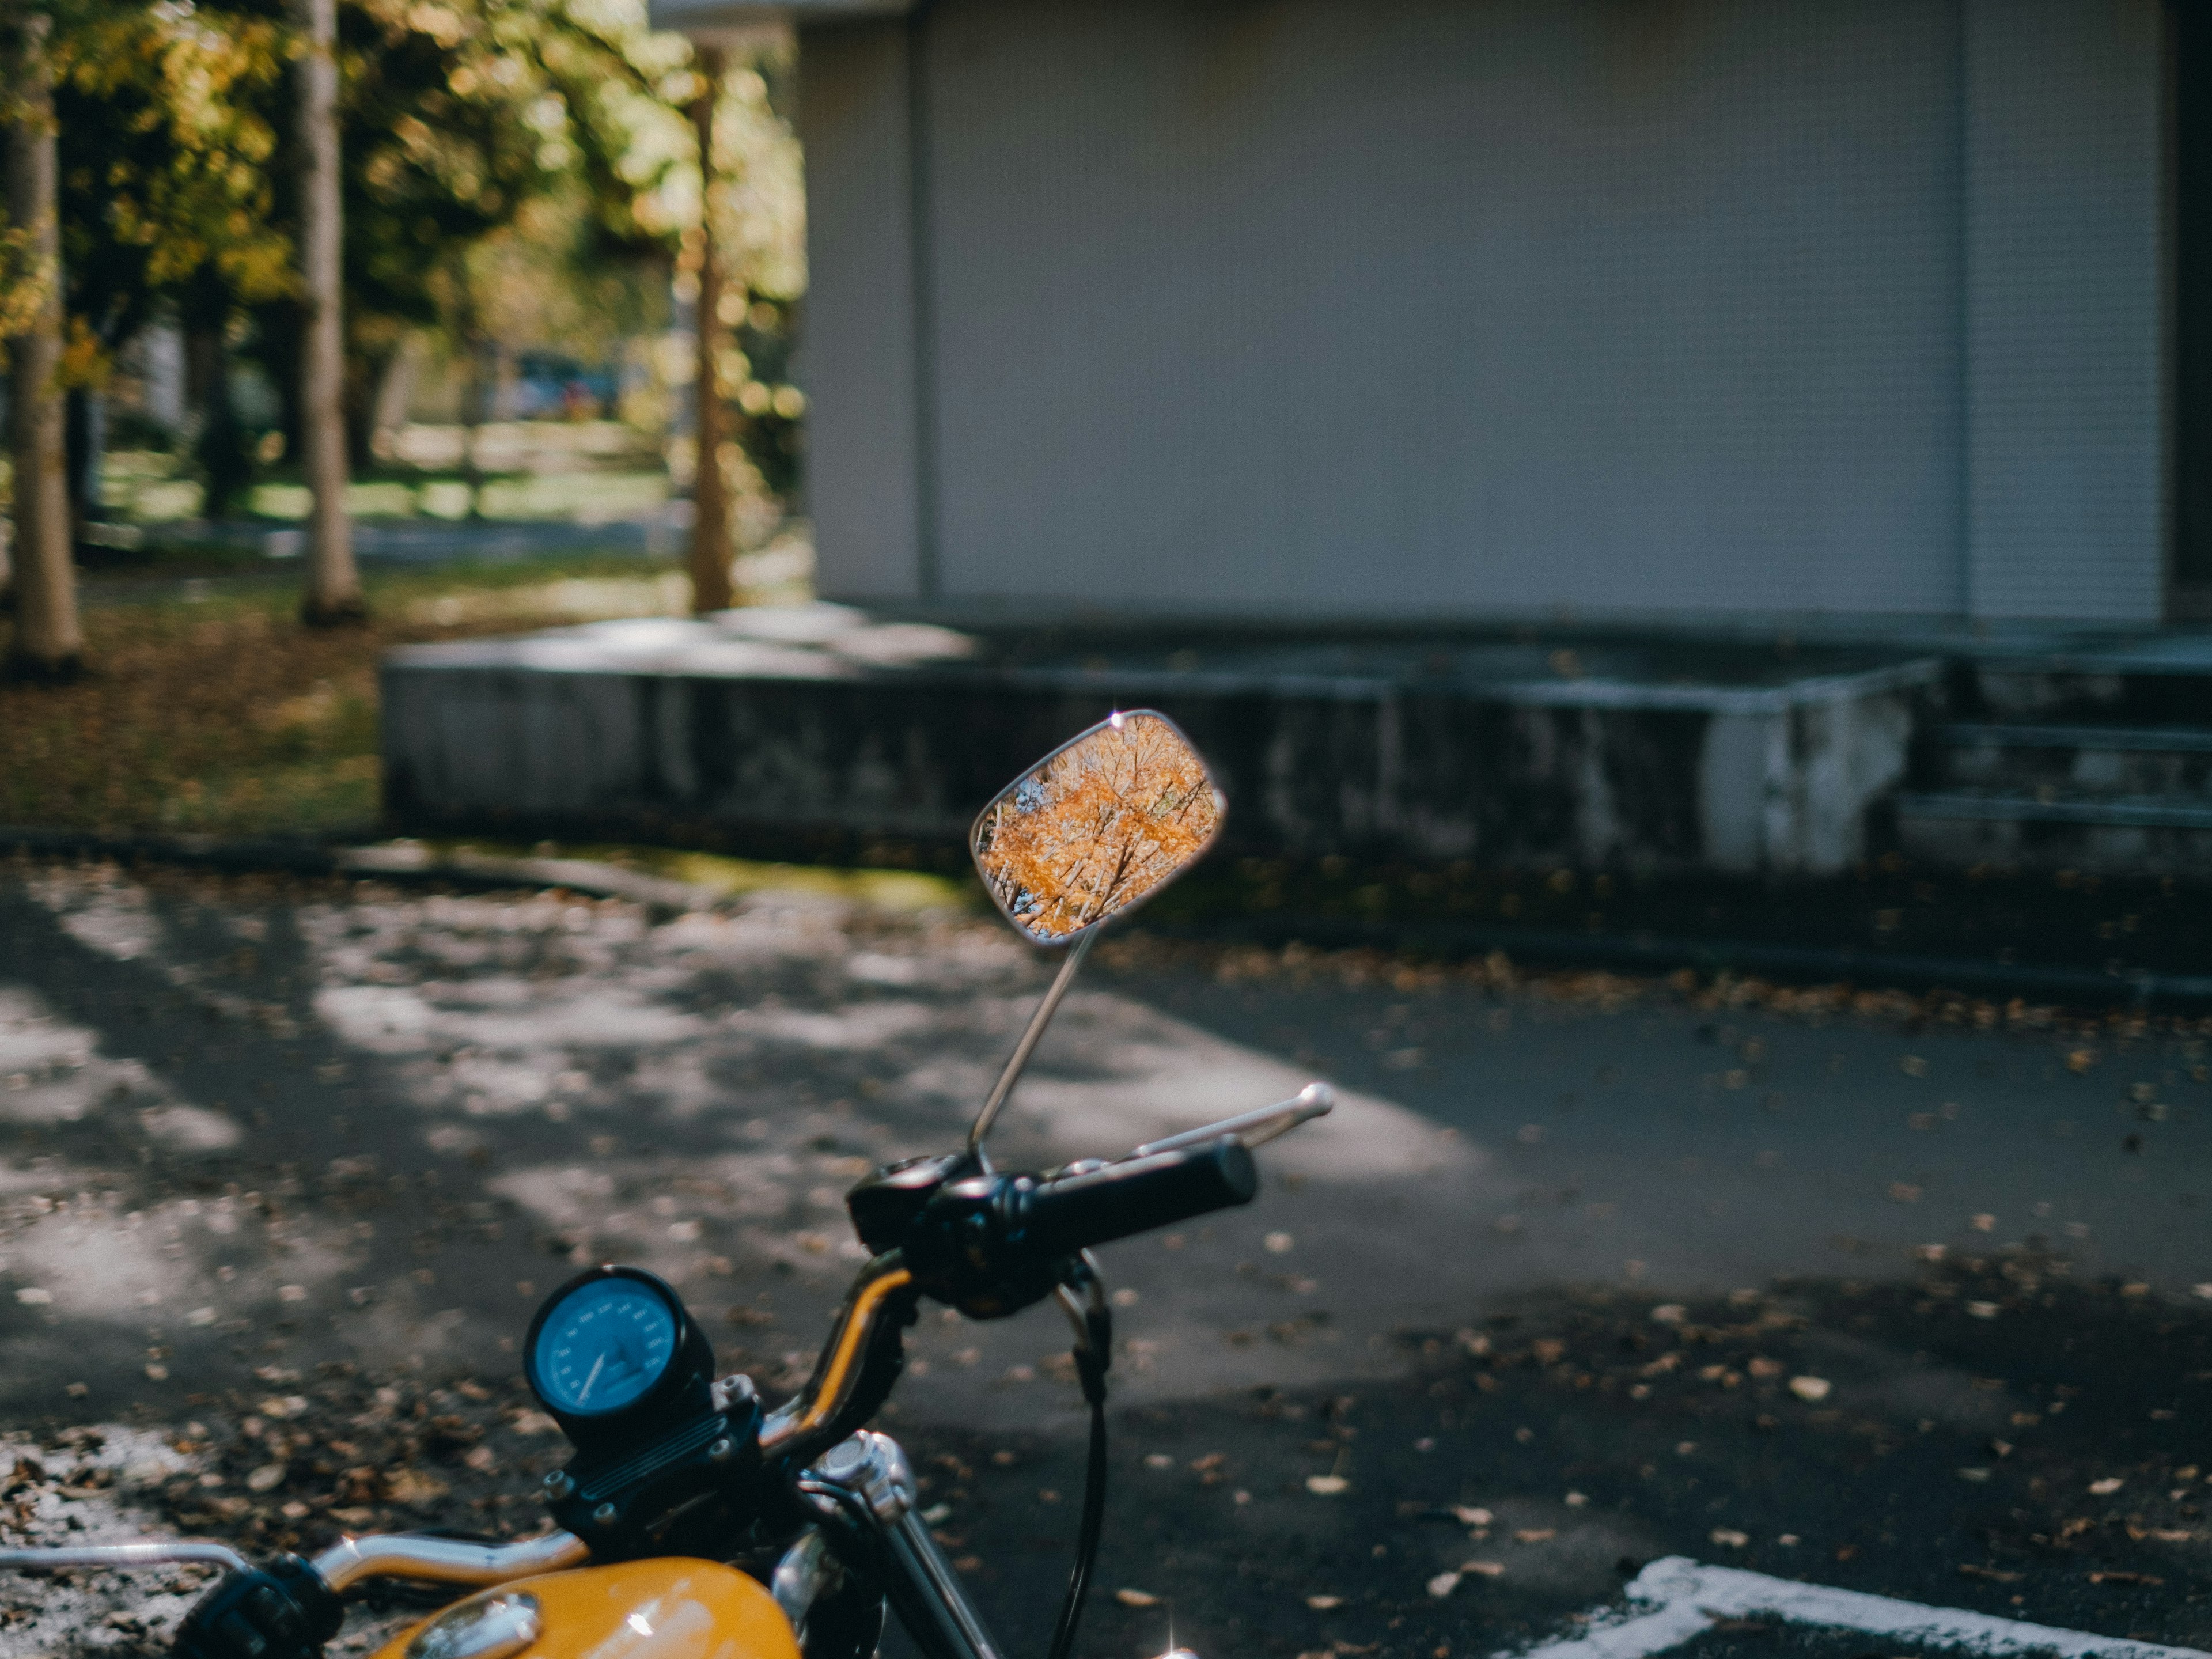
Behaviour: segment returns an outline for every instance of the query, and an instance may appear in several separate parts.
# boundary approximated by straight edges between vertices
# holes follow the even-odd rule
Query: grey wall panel
[[[1307,0],[939,0],[927,27],[941,560],[945,598],[1371,615],[1804,610],[1954,614],[1965,608],[1960,9],[1925,0],[1376,0],[1352,10]]]
[[[815,393],[808,428],[810,497],[823,591],[854,599],[908,599],[919,592],[917,405],[907,25],[891,20],[808,27],[801,39],[799,123],[808,171],[809,325],[799,373]]]
[[[2149,623],[2161,614],[2165,541],[2161,182],[2163,27],[2157,0],[1967,0],[1968,355],[1972,608],[1979,616]]]

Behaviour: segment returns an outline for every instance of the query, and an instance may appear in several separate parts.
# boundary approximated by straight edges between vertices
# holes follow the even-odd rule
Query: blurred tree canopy
[[[410,331],[526,327],[527,318],[482,302],[484,281],[545,272],[540,256],[550,245],[568,273],[657,272],[660,283],[696,245],[704,191],[686,107],[702,88],[685,41],[647,29],[643,0],[341,0],[339,17],[348,400],[362,447],[378,385]],[[290,64],[297,49],[289,8],[273,0],[43,0],[53,17],[70,380],[79,388],[100,385],[122,344],[156,317],[173,314],[184,328],[192,400],[204,410],[200,451],[216,507],[252,465],[224,389],[223,361],[240,350],[260,361],[283,404],[292,436],[301,326],[294,271],[295,138]],[[798,147],[757,69],[741,65],[725,78],[718,134],[723,173],[710,204],[738,303],[730,321],[781,376],[784,310],[805,287]],[[0,222],[0,328],[34,285],[14,230]],[[776,398],[748,365],[728,385],[759,405],[757,436],[774,452]]]

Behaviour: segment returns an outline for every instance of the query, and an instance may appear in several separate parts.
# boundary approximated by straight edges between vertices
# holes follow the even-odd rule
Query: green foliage
[[[163,301],[177,299],[204,272],[244,301],[263,300],[289,290],[292,245],[283,228],[272,222],[269,163],[276,146],[268,110],[283,73],[284,39],[273,20],[216,15],[182,0],[145,5],[124,0],[70,0],[57,8],[53,42],[65,300],[73,325],[74,379],[94,379],[105,371],[104,356],[143,325]]]
[[[31,328],[47,301],[53,280],[52,262],[40,258],[31,229],[10,226],[4,213],[0,213],[0,340],[9,339]]]
[[[728,285],[740,440],[772,489],[795,484],[799,396],[784,382],[791,308],[804,289],[803,188],[797,143],[772,97],[773,63],[738,64],[718,88],[718,186],[706,201],[688,107],[704,88],[684,40],[647,28],[643,0],[340,0],[339,61],[348,399],[362,437],[380,374],[412,330],[532,345],[556,312],[580,319],[569,336],[659,327],[669,266],[696,257],[702,211],[711,211]],[[74,385],[98,383],[117,348],[164,310],[178,314],[190,336],[241,349],[258,358],[289,407],[297,382],[301,319],[294,272],[297,155],[291,68],[300,47],[285,0],[50,0],[62,169],[63,270],[71,338],[64,372]],[[238,424],[220,387],[204,386],[212,399],[199,447],[214,499],[245,488],[254,436]],[[0,332],[32,314],[38,289],[21,228],[0,224]]]

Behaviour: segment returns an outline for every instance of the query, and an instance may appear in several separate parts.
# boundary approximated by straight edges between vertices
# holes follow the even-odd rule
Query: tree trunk
[[[342,409],[345,428],[346,451],[349,472],[371,471],[376,461],[374,447],[380,391],[386,375],[397,359],[397,353],[388,349],[355,354],[343,379]]]
[[[14,342],[10,414],[14,475],[12,556],[15,570],[15,619],[8,655],[12,671],[40,678],[68,677],[82,665],[82,642],[71,556],[65,470],[64,397],[57,383],[63,353],[63,314],[58,210],[58,162],[50,74],[45,48],[51,20],[24,8],[10,8],[9,68],[17,107],[8,133],[7,197],[9,220],[32,234],[38,268],[51,284],[33,326]]]
[[[696,328],[697,351],[694,520],[690,561],[695,615],[729,609],[732,602],[730,509],[720,457],[727,422],[719,379],[721,275],[714,240],[711,207],[715,106],[720,94],[726,64],[720,48],[702,46],[695,49],[707,88],[693,107],[703,185],[701,254]]]
[[[340,180],[337,112],[336,0],[296,0],[307,50],[300,63],[301,219],[305,333],[301,380],[301,460],[313,495],[302,619],[314,625],[359,619],[366,611],[355,562],[344,500],[347,480],[342,323]]]
[[[210,297],[204,316],[188,307],[184,329],[187,405],[198,411],[193,451],[204,479],[201,517],[213,520],[225,516],[252,483],[255,461],[232,401],[228,346],[224,336],[228,307]]]
[[[80,386],[69,388],[64,399],[64,474],[73,547],[85,544],[87,526],[98,520],[104,506],[101,484],[106,441],[106,411],[103,394],[92,388]]]

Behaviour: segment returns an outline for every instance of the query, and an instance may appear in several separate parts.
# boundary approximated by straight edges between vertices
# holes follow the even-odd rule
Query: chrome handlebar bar
[[[584,1564],[590,1557],[588,1546],[569,1533],[558,1531],[509,1544],[483,1544],[429,1536],[381,1535],[345,1538],[313,1559],[313,1571],[337,1595],[368,1580],[392,1577],[480,1589]],[[215,1542],[155,1540],[101,1546],[0,1550],[0,1570],[121,1569],[169,1565],[206,1565],[233,1571],[248,1570],[246,1559],[225,1545]]]
[[[413,1581],[480,1588],[584,1565],[591,1558],[589,1546],[572,1534],[559,1530],[509,1544],[488,1545],[442,1538],[402,1535],[374,1535],[344,1539],[313,1558],[312,1567],[332,1591],[341,1595],[357,1583],[377,1578],[403,1578]]]
[[[243,1570],[247,1565],[244,1558],[228,1547],[216,1542],[153,1540],[112,1545],[0,1550],[0,1570],[103,1569],[187,1564],[216,1565],[228,1571]]]
[[[1249,1150],[1255,1150],[1302,1124],[1330,1113],[1335,1103],[1333,1091],[1323,1082],[1309,1083],[1293,1099],[1239,1115],[1139,1146],[1127,1156],[1132,1159],[1206,1144],[1224,1136],[1234,1136]]]

